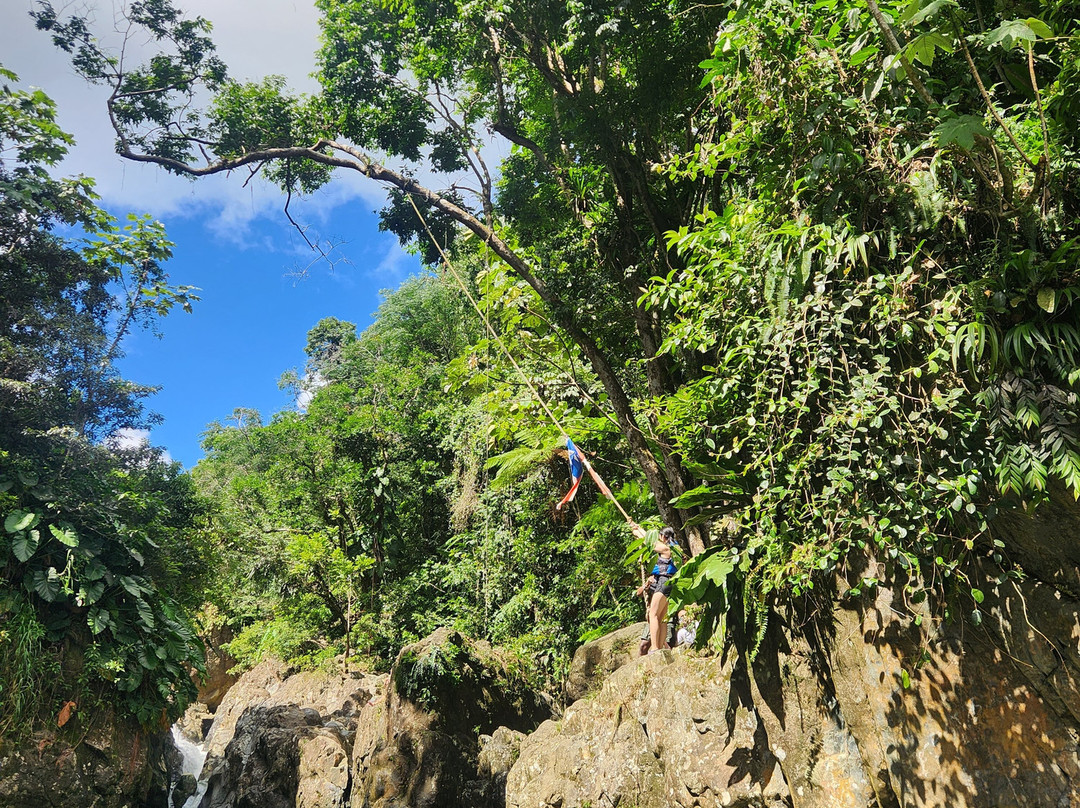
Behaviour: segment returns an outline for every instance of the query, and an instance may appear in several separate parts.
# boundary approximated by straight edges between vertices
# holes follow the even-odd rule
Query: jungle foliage
[[[145,725],[176,717],[195,692],[187,672],[202,667],[202,648],[189,617],[200,602],[201,567],[189,533],[199,508],[191,481],[149,448],[120,448],[120,430],[141,428],[149,422],[141,403],[150,390],[122,379],[114,367],[124,336],[134,328],[152,325],[174,305],[190,306],[192,289],[170,286],[162,265],[171,250],[160,224],[136,216],[123,228],[96,205],[91,180],[53,178],[48,171],[63,155],[71,141],[56,125],[54,104],[43,92],[14,89],[15,75],[0,70],[0,417],[0,735],[20,734],[40,725],[85,726],[73,719],[106,706]],[[61,230],[84,233],[82,237],[56,235]]]
[[[351,169],[391,188],[384,224],[434,265],[455,266],[556,416],[592,452],[637,518],[654,509],[685,535],[696,554],[679,577],[675,600],[706,604],[705,638],[734,638],[752,655],[771,615],[797,602],[826,605],[839,573],[855,595],[886,579],[913,599],[942,594],[940,616],[980,618],[985,576],[1022,573],[994,526],[997,512],[1080,495],[1080,253],[1077,118],[1080,42],[1077,3],[964,0],[672,3],[322,0],[321,93],[298,97],[277,80],[233,82],[214,54],[205,20],[187,20],[166,0],[142,0],[129,13],[163,48],[146,66],[131,68],[97,42],[79,18],[62,19],[46,4],[36,16],[89,80],[105,85],[121,154],[194,176],[258,166],[289,191],[308,191]],[[445,276],[418,278],[388,297],[374,327],[360,336],[340,322],[321,322],[309,337],[310,368],[292,381],[318,388],[307,412],[212,429],[196,478],[217,509],[208,526],[215,547],[253,565],[221,595],[243,631],[236,648],[247,659],[269,651],[314,659],[354,647],[382,655],[443,623],[533,651],[564,653],[581,633],[624,620],[639,607],[628,600],[627,534],[611,506],[587,500],[565,525],[547,510],[563,473],[553,455],[559,433]],[[513,145],[497,172],[486,166],[482,146],[491,132]],[[273,585],[257,598],[245,579]]]

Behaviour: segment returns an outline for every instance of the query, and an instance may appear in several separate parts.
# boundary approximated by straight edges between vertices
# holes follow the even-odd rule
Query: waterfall
[[[197,782],[197,788],[194,794],[187,799],[181,808],[197,808],[205,793],[207,786],[207,781],[199,779],[207,756],[207,742],[198,743],[192,742],[176,725],[172,725],[171,731],[175,745],[182,757],[181,775],[190,774],[194,776]],[[172,794],[170,789],[169,802],[169,808],[172,806]]]

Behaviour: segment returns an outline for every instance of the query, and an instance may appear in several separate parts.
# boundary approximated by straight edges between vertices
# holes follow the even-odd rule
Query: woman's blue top
[[[673,557],[668,559],[664,559],[658,556],[658,559],[651,573],[653,575],[662,575],[670,577],[675,575],[677,568],[673,561]],[[678,548],[678,544],[673,542],[669,546],[672,548]]]

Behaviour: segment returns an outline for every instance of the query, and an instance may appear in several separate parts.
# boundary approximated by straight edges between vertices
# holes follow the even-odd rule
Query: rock
[[[349,757],[361,712],[378,692],[385,690],[386,677],[345,675],[335,672],[292,672],[280,662],[270,660],[243,674],[222,700],[207,738],[208,754],[203,775],[208,784],[200,808],[337,808],[346,803],[350,785]]]
[[[127,808],[138,805],[165,805],[168,788],[168,777],[165,754],[172,741],[168,733],[148,735],[136,726],[117,720],[104,708],[91,716],[76,715],[61,731],[40,731],[20,742],[0,740],[0,808]]]
[[[491,780],[497,792],[504,793],[506,780],[509,773],[520,752],[520,746],[526,734],[505,727],[497,727],[491,735],[479,735],[478,771],[481,775]]]
[[[714,658],[697,658],[681,650],[655,653],[614,671],[593,698],[581,700],[568,707],[560,721],[548,721],[521,743],[520,754],[507,779],[506,808],[624,804],[648,808],[675,806],[787,806],[788,790],[777,759],[771,752],[754,710],[729,703],[731,667]]]
[[[569,671],[564,689],[567,700],[572,701],[582,698],[591,690],[597,688],[604,679],[613,671],[639,657],[640,638],[646,624],[643,622],[623,628],[580,646],[575,652]]]
[[[782,639],[774,619],[755,662],[699,657],[679,650],[652,655],[616,670],[591,697],[573,703],[558,722],[548,721],[520,743],[520,754],[507,779],[507,808],[579,808],[586,805],[628,804],[644,808],[783,805],[804,808],[997,808],[1002,805],[1080,808],[1080,604],[1045,584],[1006,582],[986,595],[980,628],[963,621],[942,624],[928,604],[912,605],[887,588],[801,622],[800,634]]]
[[[330,731],[299,740],[299,783],[296,799],[296,808],[336,808],[345,804],[350,775],[349,755],[341,739]]]
[[[214,626],[203,639],[205,650],[206,668],[204,676],[194,678],[199,690],[197,700],[205,705],[210,713],[215,713],[229,689],[237,682],[239,677],[230,671],[237,666],[237,662],[223,647],[234,639],[233,631],[226,625]]]
[[[208,733],[213,724],[213,716],[204,703],[194,701],[187,709],[175,725],[185,738],[194,743],[201,743],[205,740]]]
[[[172,808],[182,808],[186,802],[197,791],[197,782],[194,775],[189,773],[182,775],[174,787],[171,800]]]
[[[421,642],[403,649],[396,660],[386,698],[379,700],[359,724],[353,752],[352,808],[502,808],[504,797],[501,777],[490,768],[495,756],[488,756],[486,765],[481,763],[479,736],[497,734],[499,726],[518,731],[533,729],[551,710],[484,642],[475,641],[443,628]],[[509,739],[504,731],[498,737]]]

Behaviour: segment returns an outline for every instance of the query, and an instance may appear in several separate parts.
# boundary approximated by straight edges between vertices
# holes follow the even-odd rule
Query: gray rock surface
[[[327,672],[293,672],[278,661],[266,661],[242,676],[222,700],[207,738],[209,746],[203,777],[208,783],[200,808],[339,808],[347,802],[350,788],[349,756],[362,714],[374,696],[385,689],[386,677],[349,675]]]
[[[565,695],[570,702],[584,697],[591,690],[597,688],[610,673],[622,666],[636,660],[640,655],[640,636],[646,624],[642,622],[623,628],[580,646],[574,654],[564,688]]]

